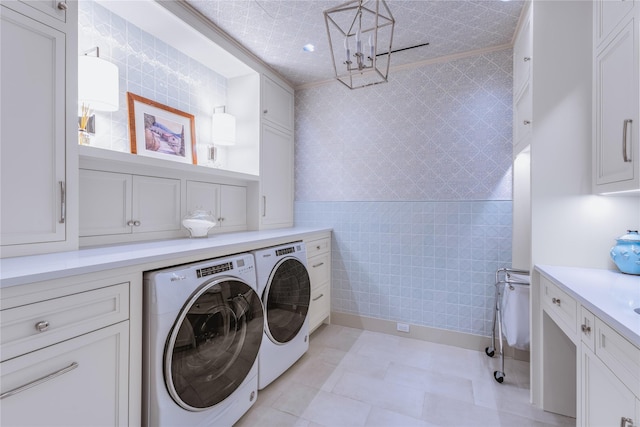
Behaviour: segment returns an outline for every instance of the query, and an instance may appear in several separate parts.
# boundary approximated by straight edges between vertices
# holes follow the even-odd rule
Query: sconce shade
[[[118,67],[114,64],[95,56],[82,55],[78,59],[78,99],[80,105],[85,104],[89,106],[92,110],[101,111],[117,111],[119,107],[119,90]]]
[[[223,113],[214,113],[212,117],[212,137],[214,145],[223,146],[227,146],[234,145],[236,141],[236,120],[234,116],[230,114],[222,112]]]

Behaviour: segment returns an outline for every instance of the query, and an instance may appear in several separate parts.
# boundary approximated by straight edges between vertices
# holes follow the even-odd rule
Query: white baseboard
[[[332,324],[370,331],[383,333],[454,346],[462,348],[484,352],[487,347],[491,345],[491,337],[480,336],[466,333],[435,328],[416,325],[410,325],[410,332],[401,332],[397,330],[397,322],[388,320],[360,316],[351,314],[335,312],[331,312],[330,320]],[[529,361],[529,351],[525,351],[512,348],[505,344],[503,356],[517,360]]]

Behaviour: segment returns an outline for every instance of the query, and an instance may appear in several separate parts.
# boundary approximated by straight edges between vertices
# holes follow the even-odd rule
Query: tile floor
[[[413,426],[568,426],[575,424],[575,420],[542,411],[529,404],[529,363],[509,359],[505,361],[506,378],[502,385],[493,380],[493,371],[498,367],[499,359],[487,357],[484,353],[455,347],[334,325],[323,325],[312,334],[309,351],[288,371],[258,394],[257,403],[237,422],[236,427],[261,426],[329,427],[382,426],[396,427]]]

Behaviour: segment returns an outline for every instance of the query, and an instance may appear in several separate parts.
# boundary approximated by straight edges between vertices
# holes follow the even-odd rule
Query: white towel
[[[522,350],[528,350],[530,341],[529,320],[529,292],[530,286],[522,285],[516,285],[510,286],[507,282],[504,286],[502,298],[502,326],[503,334],[507,342],[511,347]],[[513,277],[510,279],[521,282],[520,277],[517,278]],[[528,283],[528,276],[525,281]]]

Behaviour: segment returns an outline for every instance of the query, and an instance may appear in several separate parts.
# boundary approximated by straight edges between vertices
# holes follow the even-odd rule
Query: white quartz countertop
[[[630,275],[611,270],[537,265],[535,269],[577,300],[584,306],[635,345],[640,347],[640,315],[634,312],[634,308],[640,308],[640,275]]]
[[[0,259],[0,289],[12,286],[67,277],[74,275],[92,273],[112,269],[139,265],[163,263],[167,267],[175,264],[176,259],[203,259],[252,250],[298,240],[303,240],[308,236],[322,232],[328,232],[332,229],[288,228],[282,229],[243,232],[213,235],[206,238],[189,239],[189,238],[98,247],[66,252]]]

